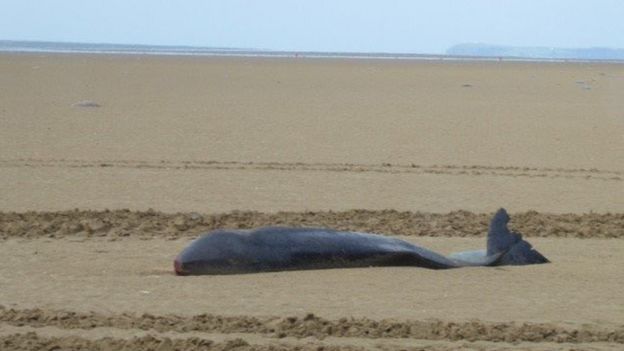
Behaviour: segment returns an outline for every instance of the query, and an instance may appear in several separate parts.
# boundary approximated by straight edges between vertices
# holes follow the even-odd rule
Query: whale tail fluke
[[[491,255],[497,253],[506,251],[515,244],[522,240],[521,235],[510,231],[507,226],[510,218],[507,212],[504,208],[500,208],[494,215],[491,220],[487,238],[487,255]]]
[[[487,238],[487,256],[491,256],[500,254],[500,258],[492,265],[521,265],[543,263],[550,262],[543,255],[533,248],[530,243],[522,239],[522,235],[518,233],[510,231],[507,226],[510,218],[505,209],[501,208],[496,212],[491,221]]]

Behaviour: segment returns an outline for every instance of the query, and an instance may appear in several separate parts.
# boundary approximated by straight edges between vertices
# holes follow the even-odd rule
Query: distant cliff
[[[446,55],[457,56],[496,57],[532,58],[533,59],[560,59],[583,60],[624,60],[624,49],[604,48],[600,47],[584,48],[562,48],[540,47],[519,47],[483,44],[469,43],[454,45],[446,51]]]

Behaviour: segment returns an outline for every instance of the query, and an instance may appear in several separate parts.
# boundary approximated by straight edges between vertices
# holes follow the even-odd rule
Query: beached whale
[[[524,265],[550,262],[517,233],[508,231],[509,217],[505,209],[500,209],[492,218],[487,238],[487,249],[483,250],[461,252],[445,256],[402,240],[386,236],[366,233],[338,231],[324,228],[304,228],[268,227],[250,230],[216,230],[206,234],[195,240],[178,255],[174,262],[175,273],[179,275],[234,274],[275,271],[378,266],[411,266],[435,269],[443,269],[470,266]]]

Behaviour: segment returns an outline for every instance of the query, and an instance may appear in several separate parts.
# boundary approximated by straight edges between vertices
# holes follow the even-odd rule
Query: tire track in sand
[[[396,174],[423,174],[469,176],[525,177],[532,178],[555,178],[597,180],[616,182],[624,181],[624,171],[577,168],[549,168],[510,166],[456,165],[443,165],[393,164],[389,163],[377,164],[331,163],[269,162],[210,161],[180,161],[162,160],[158,161],[136,160],[111,160],[41,159],[27,158],[23,159],[0,159],[0,167],[22,167],[41,168],[45,167],[68,168],[122,168],[168,170],[225,170],[306,171],[361,173],[366,172]]]
[[[324,339],[330,337],[345,338],[384,339],[405,339],[459,341],[463,340],[512,343],[523,342],[586,343],[605,342],[624,346],[624,325],[567,325],[550,323],[504,322],[487,322],[476,320],[462,322],[435,320],[394,320],[390,319],[376,320],[365,318],[343,318],[336,320],[325,319],[311,314],[301,317],[292,316],[288,317],[223,316],[206,314],[192,316],[137,314],[126,313],[109,315],[93,312],[86,313],[62,310],[40,309],[8,309],[0,306],[0,321],[12,326],[47,327],[54,327],[71,330],[76,329],[90,330],[101,327],[161,332],[193,332],[258,334],[279,338],[287,337]]]

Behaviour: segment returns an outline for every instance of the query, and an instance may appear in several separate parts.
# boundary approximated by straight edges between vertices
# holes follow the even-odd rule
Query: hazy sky
[[[452,45],[463,42],[477,42],[526,46],[584,47],[596,46],[624,47],[624,1],[618,0],[577,1],[573,0],[433,0],[426,1],[310,0],[306,1],[286,0],[224,0],[220,1],[194,0],[175,1],[166,0],[0,0],[0,39],[183,45],[274,49],[279,50],[406,52],[441,53]]]

